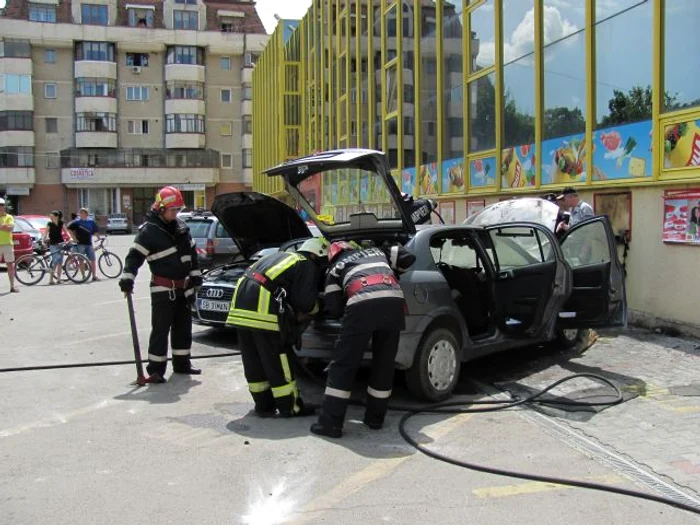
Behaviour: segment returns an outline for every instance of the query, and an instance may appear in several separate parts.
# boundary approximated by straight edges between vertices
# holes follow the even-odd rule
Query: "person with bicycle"
[[[125,260],[124,271],[119,282],[120,289],[126,294],[132,294],[134,287],[134,281],[140,267],[147,260],[151,271],[151,318],[152,328],[149,341],[147,373],[146,383],[164,383],[167,364],[168,336],[172,347],[173,372],[180,374],[198,375],[202,371],[191,366],[192,322],[189,306],[202,282],[202,275],[199,269],[196,247],[186,223],[176,217],[185,204],[181,192],[172,186],[166,186],[159,191],[144,224],[140,228]]]
[[[89,218],[89,212],[87,208],[81,208],[79,211],[79,218],[70,222],[67,228],[73,240],[77,243],[76,251],[86,256],[90,262],[92,273],[92,281],[98,281],[96,265],[96,257],[92,242],[93,235],[99,240],[99,229],[94,219]]]
[[[55,210],[50,213],[50,220],[47,225],[47,227],[42,239],[43,243],[48,240],[49,251],[51,256],[51,261],[50,265],[51,269],[49,284],[52,285],[57,284],[61,284],[63,257],[63,249],[64,241],[63,234],[65,230],[65,226],[62,220],[62,211]]]
[[[8,277],[10,284],[10,293],[18,293],[19,289],[14,285],[15,271],[15,266],[14,247],[12,235],[14,227],[14,217],[6,212],[6,204],[4,199],[0,198],[0,262],[6,263]]]

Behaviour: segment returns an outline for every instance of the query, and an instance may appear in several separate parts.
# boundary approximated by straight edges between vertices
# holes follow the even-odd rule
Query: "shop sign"
[[[82,180],[94,178],[95,172],[94,174],[94,169],[90,168],[71,168],[70,173],[71,179],[78,180]]]
[[[202,184],[174,184],[173,186],[180,190],[181,191],[205,191],[206,188],[204,183],[200,183]]]
[[[6,191],[7,196],[8,195],[23,196],[27,196],[31,193],[29,187],[8,187]]]

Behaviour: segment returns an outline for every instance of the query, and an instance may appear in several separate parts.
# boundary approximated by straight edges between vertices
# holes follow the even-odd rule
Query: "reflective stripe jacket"
[[[379,248],[345,251],[335,260],[327,275],[324,293],[324,304],[327,311],[336,318],[342,315],[344,308],[359,304],[372,299],[385,298],[404,298],[401,288],[393,279],[391,283],[382,282],[361,288],[352,296],[348,298],[347,290],[351,283],[371,275],[381,275],[394,276],[395,271],[404,271],[416,259],[413,255],[405,251],[402,247],[394,246],[383,250]],[[399,261],[406,263],[406,259],[410,260],[405,267],[400,267],[394,262]]]
[[[198,259],[195,244],[190,234],[189,228],[181,219],[166,224],[155,212],[150,212],[147,216],[147,221],[141,226],[132,246],[127,254],[122,279],[135,279],[139,269],[144,261],[148,261],[152,274],[174,280],[184,279],[190,276],[192,286],[201,284],[201,272],[198,266]],[[152,292],[168,290],[157,290],[152,287]]]
[[[282,288],[286,291],[286,299],[298,313],[313,313],[317,307],[319,271],[315,263],[300,254],[280,252],[263,258],[252,265],[248,271],[260,273],[269,279],[271,289]],[[244,275],[238,280],[227,320],[227,324],[249,329],[272,331],[279,331],[278,315],[279,309],[278,304],[271,292],[256,281]]]

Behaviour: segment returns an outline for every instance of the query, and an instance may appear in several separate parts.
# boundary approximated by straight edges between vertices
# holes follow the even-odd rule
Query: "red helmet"
[[[328,253],[329,262],[331,262],[344,251],[353,250],[356,248],[349,242],[345,241],[336,241],[338,242],[333,242],[330,246]]]
[[[182,208],[186,206],[181,192],[176,188],[172,186],[167,186],[159,190],[157,194],[156,193],[155,201],[152,207],[153,210],[158,211],[173,208]]]

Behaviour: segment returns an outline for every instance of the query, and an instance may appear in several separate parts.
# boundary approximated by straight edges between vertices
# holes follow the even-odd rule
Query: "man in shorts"
[[[98,281],[96,269],[96,257],[92,242],[93,235],[99,240],[99,232],[98,227],[94,220],[89,217],[89,211],[85,208],[81,208],[79,212],[79,218],[71,222],[67,228],[73,240],[77,242],[76,251],[84,255],[89,259],[91,267],[93,281]]]
[[[14,286],[15,266],[14,247],[12,235],[14,227],[14,217],[6,212],[6,204],[4,199],[0,198],[0,262],[4,262],[7,267],[7,272],[10,284],[10,292],[17,293],[20,291]]]

